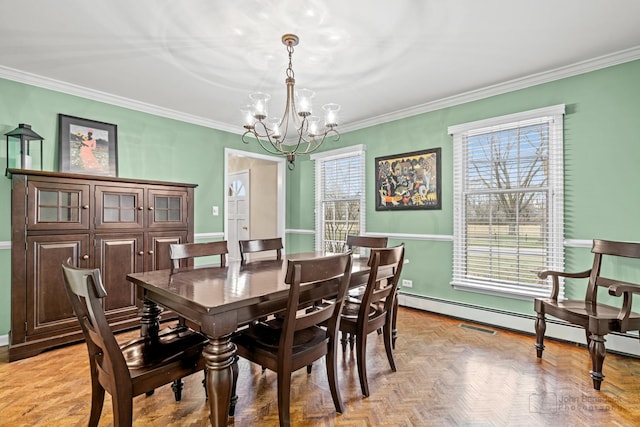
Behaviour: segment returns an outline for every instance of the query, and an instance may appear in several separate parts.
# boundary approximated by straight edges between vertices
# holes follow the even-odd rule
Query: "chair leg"
[[[394,350],[392,338],[392,327],[389,323],[385,324],[383,329],[385,350],[392,371],[397,372],[396,362],[395,364],[394,354],[393,350]]]
[[[396,298],[394,299],[393,310],[391,326],[392,328],[392,346],[394,350],[398,334],[397,325],[397,319],[398,309],[399,303],[396,294]]]
[[[208,391],[206,386],[207,380],[207,369],[204,369],[203,372],[203,378],[202,383],[205,393],[205,400],[208,400]]]
[[[277,374],[278,406],[280,427],[290,426],[290,404],[291,372],[283,372],[280,369]]]
[[[590,375],[593,381],[593,388],[596,390],[600,390],[601,384],[604,378],[602,371],[603,363],[606,355],[605,342],[604,336],[595,334],[590,336],[589,351],[592,361],[592,370],[590,371]]]
[[[233,381],[232,385],[231,398],[229,410],[229,417],[234,417],[235,413],[235,409],[238,399],[236,392],[237,382],[238,382],[239,370],[238,364],[239,360],[239,356],[235,355],[232,367],[232,381]]]
[[[98,425],[101,414],[103,408],[105,392],[104,388],[99,384],[98,380],[92,377],[92,396],[90,418],[89,423],[89,427],[97,427]]]
[[[184,382],[180,379],[176,379],[178,380],[174,380],[171,386],[172,389],[174,393],[176,403],[177,402],[181,401],[182,394],[182,390],[184,386]]]
[[[352,350],[352,353],[354,349],[355,339],[354,334],[350,334],[349,339],[349,346],[351,352]]]
[[[118,392],[112,395],[112,405],[113,411],[114,427],[132,427],[133,405],[133,397],[129,389],[129,393]]]
[[[357,365],[358,371],[362,394],[366,397],[370,396],[369,395],[369,390],[366,369],[366,343],[367,333],[357,334],[356,337],[357,344],[356,342]]]
[[[344,408],[338,384],[337,357],[337,355],[335,343],[332,343],[326,356],[326,366],[329,384],[330,389],[335,408],[338,413],[344,413]]]
[[[344,352],[346,352],[347,345],[348,341],[348,338],[349,334],[345,332],[342,332],[340,341],[341,343],[343,353]]]
[[[544,335],[546,331],[546,323],[544,313],[538,312],[535,323],[536,339],[536,343],[535,345],[537,353],[537,357],[540,358],[542,357],[542,354],[545,347],[544,344]]]

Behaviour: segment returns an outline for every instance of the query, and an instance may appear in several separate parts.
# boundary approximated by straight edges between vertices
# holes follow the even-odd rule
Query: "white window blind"
[[[537,271],[545,269],[564,270],[563,172],[563,122],[564,105],[551,107],[450,127],[448,132],[453,135],[454,151],[454,246],[453,287],[499,295],[527,298],[549,295],[549,284],[537,278]]]
[[[346,236],[350,234],[359,235],[364,230],[365,216],[364,194],[365,190],[365,154],[363,144],[338,150],[334,150],[312,155],[310,159],[315,160],[316,203],[315,208],[316,228],[316,250],[338,253],[345,251]]]

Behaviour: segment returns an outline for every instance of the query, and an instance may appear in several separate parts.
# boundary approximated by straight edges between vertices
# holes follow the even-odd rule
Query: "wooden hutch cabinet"
[[[193,242],[194,222],[194,184],[187,184],[25,170],[10,170],[12,175],[11,324],[9,351],[9,361],[32,356],[52,347],[82,339],[82,334],[63,287],[61,264],[71,257],[75,266],[86,268],[100,268],[108,295],[103,302],[111,326],[116,331],[139,325],[138,304],[135,288],[126,279],[127,273],[170,268],[169,247],[171,243]]]

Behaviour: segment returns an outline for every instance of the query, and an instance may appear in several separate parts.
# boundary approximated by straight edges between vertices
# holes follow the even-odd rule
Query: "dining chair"
[[[239,245],[242,264],[246,262],[245,254],[250,253],[274,251],[276,252],[276,259],[281,261],[283,245],[282,240],[279,236],[278,238],[258,239],[248,240],[240,240]]]
[[[348,235],[346,239],[346,244],[347,250],[353,250],[353,248],[382,248],[387,247],[388,241],[388,237],[376,237],[356,235]]]
[[[165,328],[155,335],[138,338],[120,346],[116,340],[104,312],[103,301],[107,294],[102,281],[99,269],[81,269],[73,267],[70,258],[62,267],[65,289],[86,340],[89,356],[91,377],[92,395],[89,426],[97,426],[100,418],[104,402],[105,391],[111,394],[114,420],[114,426],[131,426],[133,413],[133,397],[143,394],[152,395],[155,388],[173,382],[172,386],[176,401],[181,400],[182,378],[204,369],[204,360],[201,356],[202,348],[208,343],[208,339],[203,335],[183,326]]]
[[[226,267],[226,256],[228,253],[227,241],[216,241],[218,242],[170,244],[170,258],[172,261],[172,271],[177,271],[180,267],[180,261],[182,260],[200,257],[220,255],[220,267]]]
[[[537,358],[542,358],[546,328],[545,316],[550,315],[585,329],[587,346],[592,360],[592,368],[590,372],[594,389],[599,390],[604,377],[602,369],[606,353],[604,337],[610,332],[621,333],[640,330],[640,313],[631,311],[633,293],[640,293],[640,284],[626,282],[614,277],[615,269],[605,269],[606,277],[603,273],[602,261],[623,265],[623,258],[640,260],[640,243],[593,240],[591,252],[594,254],[592,267],[588,270],[574,273],[545,270],[538,273],[540,279],[552,278],[550,296],[546,298],[534,298],[534,308],[537,314],[535,325]],[[560,287],[560,278],[569,278],[573,279],[588,278],[585,295],[583,299],[559,299]],[[609,305],[598,301],[598,288],[606,288],[611,296],[624,297],[617,307],[613,299]],[[571,286],[575,286],[576,281],[571,281]],[[570,282],[565,282],[567,288]]]
[[[392,371],[397,371],[394,355],[393,333],[395,310],[399,278],[401,273],[404,259],[404,244],[389,248],[371,248],[368,264],[371,270],[361,301],[347,300],[344,305],[339,327],[342,334],[341,343],[344,352],[348,342],[352,351],[355,336],[356,357],[361,389],[364,396],[370,396],[366,370],[366,346],[368,334],[381,328],[387,357]]]
[[[388,237],[376,237],[357,235],[348,235],[346,239],[346,244],[347,250],[353,250],[353,248],[359,248],[357,253],[360,255],[369,255],[365,252],[360,250],[360,249],[383,248],[387,247],[388,243]],[[349,298],[357,301],[361,299],[364,292],[364,287],[360,286],[349,290],[348,294]],[[383,333],[379,329],[378,334]]]
[[[338,325],[351,274],[351,253],[302,260],[288,260],[285,282],[289,286],[287,310],[284,314],[268,321],[251,324],[246,330],[238,332],[232,339],[237,347],[237,355],[277,373],[278,403],[280,426],[290,426],[290,392],[292,372],[307,366],[325,356],[329,386],[335,407],[337,412],[342,413],[344,409],[338,386],[336,347],[338,336]],[[312,311],[299,310],[308,302],[299,299],[303,289],[314,289],[319,287],[328,287],[327,294],[334,298],[333,303],[324,305]],[[318,325],[326,323],[326,328]]]

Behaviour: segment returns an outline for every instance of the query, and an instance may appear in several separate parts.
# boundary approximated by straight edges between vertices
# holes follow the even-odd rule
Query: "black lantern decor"
[[[19,124],[18,128],[6,133],[7,157],[7,163],[5,173],[5,177],[9,174],[8,170],[12,168],[21,169],[37,169],[33,163],[34,158],[31,154],[32,148],[30,144],[37,141],[40,145],[40,150],[39,157],[36,156],[39,163],[38,169],[42,171],[43,145],[44,138],[39,135],[31,129],[31,125],[25,124]]]

